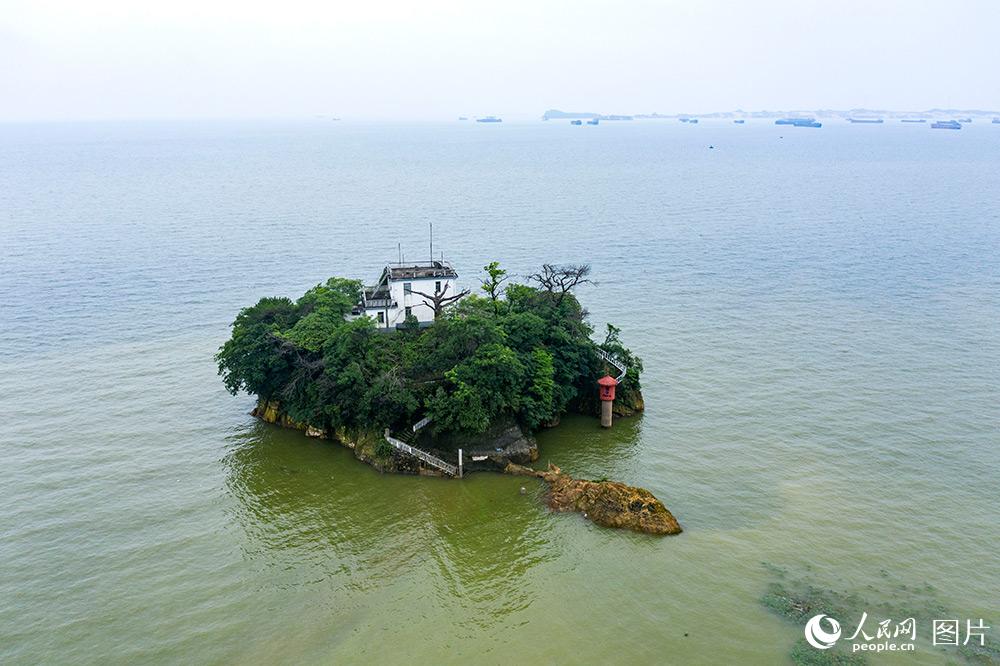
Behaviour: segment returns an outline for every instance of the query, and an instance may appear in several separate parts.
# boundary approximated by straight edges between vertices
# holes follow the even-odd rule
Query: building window
[[[441,281],[436,281],[435,284],[435,293],[439,293],[441,290]]]
[[[406,305],[405,310],[405,317],[408,318],[413,315],[412,314],[412,307]]]
[[[412,282],[404,282],[403,286],[405,295],[406,294],[410,294],[412,291]]]
[[[380,312],[377,312],[377,320],[379,324],[383,324],[385,320],[384,318],[384,314],[382,311],[378,311]]]

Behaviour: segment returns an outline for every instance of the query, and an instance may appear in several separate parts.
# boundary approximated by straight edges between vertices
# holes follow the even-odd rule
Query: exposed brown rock
[[[561,472],[559,468],[550,464],[547,471],[540,471],[511,463],[504,470],[509,474],[533,476],[543,479],[550,485],[546,503],[555,511],[579,511],[596,523],[608,527],[627,528],[646,533],[663,535],[679,533],[683,530],[675,518],[658,499],[647,490],[612,481],[591,481],[575,479]]]
[[[432,476],[441,476],[442,472],[433,468],[426,468],[421,461],[395,450],[386,456],[380,456],[376,453],[378,443],[383,440],[380,433],[357,430],[350,431],[344,428],[329,431],[307,424],[292,420],[282,409],[279,401],[259,401],[257,406],[251,411],[252,415],[266,422],[288,428],[304,431],[307,436],[336,441],[352,450],[357,459],[370,465],[380,472]]]
[[[257,406],[251,411],[251,415],[255,416],[268,423],[276,424],[287,428],[306,431],[310,429],[319,430],[321,434],[316,436],[323,436],[320,429],[292,420],[287,414],[282,411],[279,401],[259,401]]]
[[[644,400],[640,391],[636,390],[613,403],[613,414],[618,417],[623,417],[632,416],[640,412],[644,411]]]
[[[464,468],[466,472],[485,471],[503,471],[508,463],[527,464],[538,460],[538,447],[535,438],[525,433],[513,418],[504,418],[496,421],[483,433],[473,435],[457,433],[436,433],[432,435],[427,428],[415,445],[451,462],[457,462],[457,450],[462,449],[464,453]]]

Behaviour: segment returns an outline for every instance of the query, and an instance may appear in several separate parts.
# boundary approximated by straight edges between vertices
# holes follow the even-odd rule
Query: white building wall
[[[410,306],[412,315],[422,324],[434,321],[434,311],[432,301],[425,297],[415,293],[406,293],[405,288],[406,282],[412,284],[412,289],[429,294],[435,293],[435,283],[440,281],[442,290],[447,285],[447,295],[454,295],[457,290],[457,284],[455,278],[423,278],[410,280],[390,280],[389,289],[393,301],[398,307],[388,309],[388,320],[380,326],[388,328],[392,328],[405,322],[406,314],[406,308]],[[377,321],[379,311],[386,313],[386,310],[373,310],[367,310],[367,314]]]

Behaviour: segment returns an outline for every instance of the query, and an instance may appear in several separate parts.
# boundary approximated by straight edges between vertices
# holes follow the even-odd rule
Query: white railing
[[[408,444],[391,436],[387,428],[384,432],[385,439],[395,448],[406,453],[443,471],[453,477],[458,475],[459,471],[458,467],[447,462],[429,453]]]
[[[604,360],[618,370],[620,374],[615,378],[616,382],[620,382],[624,377],[627,371],[627,367],[622,362],[615,358],[603,349],[598,348],[598,355]]]
[[[428,416],[413,424],[412,429],[413,433],[418,431],[432,422],[432,417]]]

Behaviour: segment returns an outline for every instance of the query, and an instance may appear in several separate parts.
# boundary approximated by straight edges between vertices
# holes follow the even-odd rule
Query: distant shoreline
[[[856,108],[847,110],[823,109],[804,109],[748,111],[742,110],[702,113],[676,113],[662,114],[655,112],[647,114],[603,114],[595,112],[567,112],[556,109],[547,110],[542,115],[543,120],[582,119],[619,120],[698,118],[711,119],[730,119],[777,118],[803,116],[822,118],[880,117],[893,119],[912,118],[932,119],[942,117],[966,116],[973,117],[1000,117],[1000,111],[993,110],[969,109],[936,108],[920,111],[906,111],[879,109]]]

